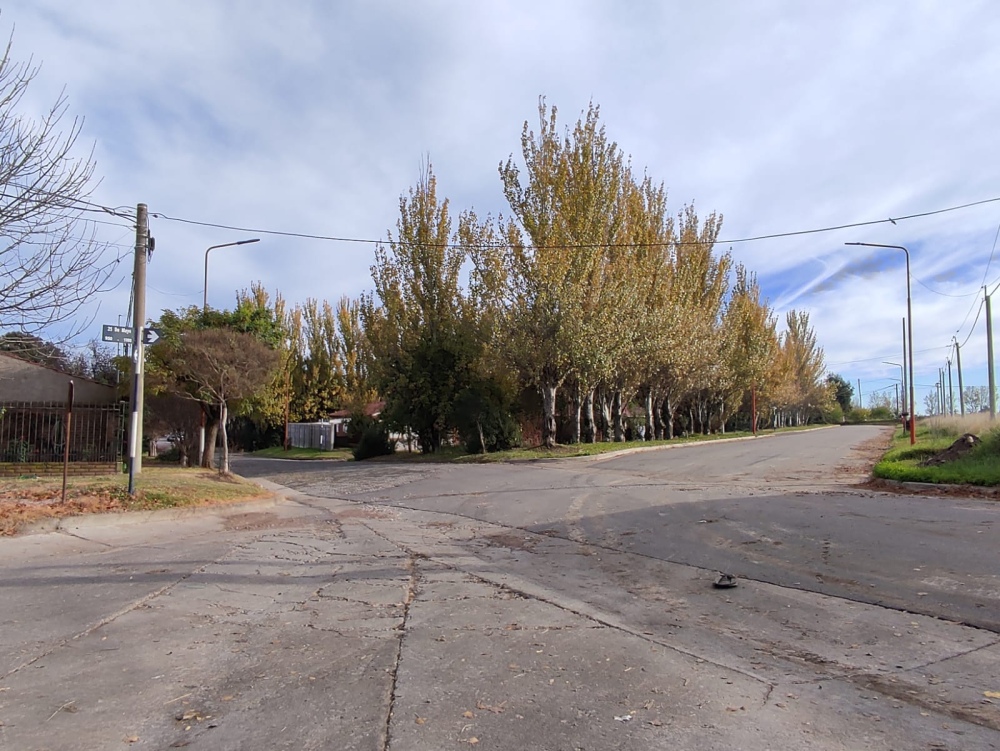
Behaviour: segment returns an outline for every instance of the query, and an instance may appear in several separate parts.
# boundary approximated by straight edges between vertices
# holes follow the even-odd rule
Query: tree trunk
[[[606,391],[602,389],[599,396],[600,418],[602,438],[603,442],[610,442],[612,439],[612,431],[611,427],[612,421],[612,406]]]
[[[478,434],[481,444],[480,453],[485,454],[487,452],[484,435],[482,430],[481,421],[477,419],[476,423]]]
[[[546,380],[540,388],[543,402],[543,414],[542,437],[543,445],[547,448],[554,448],[556,444],[556,421],[555,410],[556,404],[557,386],[554,381]]]
[[[583,427],[582,440],[587,443],[594,443],[596,440],[596,428],[594,414],[594,407],[595,389],[590,389],[584,393],[583,400]]]
[[[674,437],[674,427],[676,407],[673,404],[671,399],[667,397],[664,403],[664,413],[666,421],[666,436],[668,440],[672,440]]]
[[[655,436],[656,440],[663,440],[665,436],[663,413],[664,400],[660,399],[656,399],[654,402],[654,407],[653,412]]]
[[[654,411],[652,393],[652,389],[646,385],[641,391],[644,400],[645,414],[645,430],[643,438],[647,441],[654,440],[655,436]]]
[[[227,420],[227,406],[224,400],[220,402],[220,417],[219,421],[222,447],[222,455],[220,465],[220,474],[228,475],[230,472],[228,444],[228,437],[226,424]]]
[[[569,396],[568,400],[570,428],[568,440],[570,444],[576,444],[580,443],[581,437],[581,393],[579,382],[574,379],[569,387]]]
[[[202,458],[201,466],[207,469],[211,469],[215,467],[215,449],[218,436],[219,426],[219,419],[213,414],[207,417],[205,448]]]
[[[615,390],[612,397],[612,415],[614,438],[614,442],[624,442],[624,430],[622,410],[622,394],[621,390]]]

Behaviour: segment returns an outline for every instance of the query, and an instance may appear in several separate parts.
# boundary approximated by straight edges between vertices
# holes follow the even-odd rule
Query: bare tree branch
[[[21,63],[11,59],[11,36],[0,60],[0,329],[36,333],[52,325],[72,320],[82,305],[105,286],[120,259],[107,253],[107,245],[96,240],[96,225],[87,219],[86,212],[98,208],[88,202],[95,185],[93,151],[81,158],[74,155],[83,124],[79,117],[65,124],[68,106],[63,92],[39,120],[32,120],[19,112],[23,96],[39,71],[31,59]]]

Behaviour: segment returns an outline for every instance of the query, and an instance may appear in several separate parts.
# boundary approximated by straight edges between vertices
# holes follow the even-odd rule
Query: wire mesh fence
[[[74,405],[70,416],[66,403],[0,403],[0,463],[11,464],[62,463],[67,455],[70,463],[96,463],[117,465],[122,459],[124,446],[125,408],[124,404]],[[67,418],[69,423],[68,448],[67,452]]]

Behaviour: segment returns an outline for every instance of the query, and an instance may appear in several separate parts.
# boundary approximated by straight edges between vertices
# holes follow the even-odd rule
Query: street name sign
[[[125,343],[130,343],[133,341],[134,331],[132,327],[116,325],[103,325],[102,330],[102,342]]]

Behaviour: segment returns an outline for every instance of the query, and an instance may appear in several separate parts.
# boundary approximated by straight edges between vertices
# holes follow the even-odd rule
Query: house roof
[[[368,417],[377,417],[385,407],[385,401],[377,401],[366,404],[363,408],[363,414]],[[349,418],[354,414],[355,410],[342,409],[330,413],[329,417],[332,419],[345,418]]]

